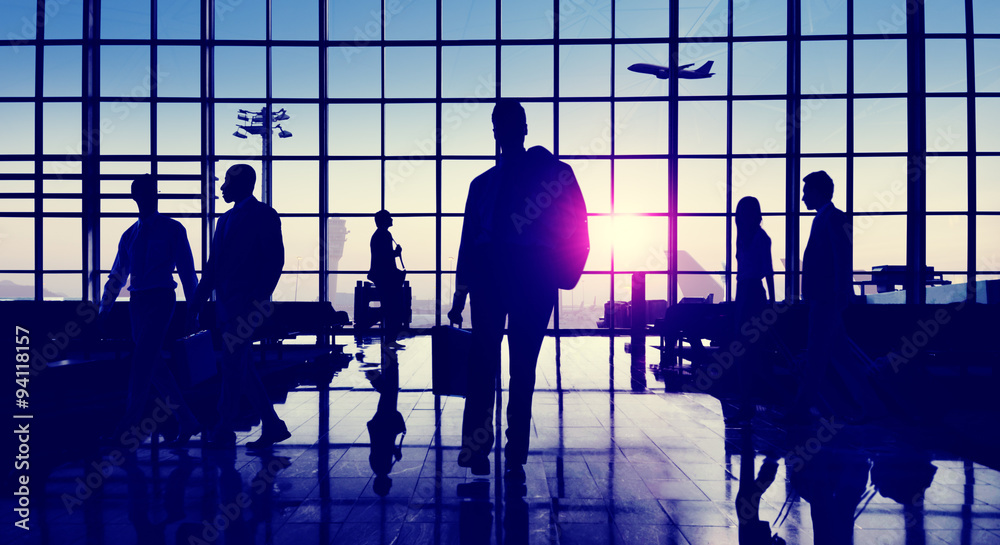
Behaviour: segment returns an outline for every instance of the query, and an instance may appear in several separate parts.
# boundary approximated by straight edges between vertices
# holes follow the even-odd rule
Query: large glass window
[[[751,195],[762,204],[776,269],[794,279],[796,247],[785,251],[789,221],[807,234],[812,213],[790,204],[789,194],[811,170],[826,170],[835,180],[834,204],[851,214],[855,227],[855,270],[906,263],[909,126],[926,126],[927,261],[954,279],[971,272],[997,272],[995,231],[1000,205],[997,120],[1000,115],[997,10],[992,2],[926,2],[926,53],[922,59],[907,58],[905,0],[844,3],[821,0],[764,0],[752,2],[614,0],[592,3],[518,0],[415,2],[276,0],[212,1],[215,29],[203,29],[201,2],[101,2],[101,34],[93,46],[81,41],[82,3],[49,1],[44,33],[18,22],[34,17],[33,3],[4,4],[0,27],[11,40],[0,48],[6,78],[0,81],[0,115],[11,129],[0,134],[1,236],[6,252],[0,275],[38,297],[82,297],[87,280],[108,272],[118,237],[137,214],[126,187],[137,174],[150,173],[160,178],[161,210],[185,222],[200,268],[211,224],[230,206],[217,197],[227,167],[246,162],[258,172],[257,195],[276,207],[285,229],[287,258],[280,299],[326,299],[351,312],[355,283],[367,274],[373,214],[384,207],[398,216],[395,233],[411,273],[416,325],[433,325],[449,298],[465,199],[471,180],[495,164],[490,113],[497,97],[520,98],[529,117],[526,145],[544,145],[574,168],[588,204],[593,248],[581,286],[563,296],[559,313],[564,327],[593,328],[606,302],[628,298],[630,272],[650,272],[650,294],[674,299],[706,290],[731,299],[735,205]],[[667,67],[673,47],[693,77],[673,80],[628,69],[637,62]],[[913,124],[908,73],[924,68],[925,123]],[[98,232],[99,256],[92,263],[80,246],[86,232]],[[96,196],[85,186],[84,172],[100,172]],[[86,86],[94,58],[100,61],[95,89]],[[100,217],[88,217],[84,199],[96,198]],[[966,28],[966,7],[972,10],[972,28]]]

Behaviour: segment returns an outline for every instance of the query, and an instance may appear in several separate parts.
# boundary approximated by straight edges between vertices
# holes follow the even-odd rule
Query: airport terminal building
[[[3,531],[10,543],[663,543],[682,544],[829,543],[1000,544],[1000,443],[997,439],[1000,305],[1000,2],[985,0],[0,0],[0,258],[0,303],[15,383]],[[578,185],[589,249],[577,282],[559,286],[518,270],[518,263],[564,263],[570,238],[529,250],[518,236],[555,217]],[[488,467],[465,464],[479,379],[489,381],[491,419],[479,426]],[[391,212],[390,257],[405,273],[396,292],[376,270],[381,210]],[[527,407],[527,461],[512,461],[505,447]],[[271,282],[236,307],[233,291],[253,281],[280,254]],[[574,173],[558,187],[525,174],[542,163]],[[524,109],[511,141],[498,103]],[[522,326],[523,309],[551,308],[546,325]],[[470,284],[472,247],[491,271]],[[499,370],[486,377],[504,332]],[[537,358],[521,341],[538,334]],[[183,392],[183,408],[169,404],[169,392]]]

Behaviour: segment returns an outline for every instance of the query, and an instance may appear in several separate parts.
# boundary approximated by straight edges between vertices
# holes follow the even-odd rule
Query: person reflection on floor
[[[505,492],[503,522],[504,537],[503,541],[504,545],[518,545],[529,543],[528,513],[529,507],[523,496],[523,490],[516,490],[508,488]]]
[[[200,543],[248,544],[262,542],[255,538],[261,534],[261,527],[268,527],[284,504],[275,502],[275,498],[285,483],[276,482],[281,472],[291,466],[290,457],[276,456],[266,451],[260,451],[259,460],[251,465],[260,468],[246,483],[240,470],[247,463],[244,458],[238,463],[234,449],[204,449],[203,456],[206,487],[204,491],[206,499],[199,513],[200,522],[183,522],[177,528],[176,543],[188,545]]]
[[[854,541],[855,513],[866,491],[871,463],[867,454],[848,442],[843,435],[833,434],[828,442],[821,442],[821,447],[813,454],[786,457],[786,470],[789,480],[799,496],[810,504],[814,538],[814,545],[851,545]],[[790,445],[807,448],[810,443],[824,437],[824,425],[820,423],[797,431],[790,439]],[[789,452],[796,451],[794,446]]]
[[[166,525],[172,521],[164,520],[154,523],[151,519],[148,480],[143,470],[139,467],[135,456],[129,456],[123,465],[127,477],[128,507],[128,518],[136,533],[136,543],[140,543],[152,545],[166,544]]]
[[[767,456],[761,466],[759,473],[755,477],[756,452],[753,445],[753,435],[743,432],[740,442],[739,486],[735,502],[738,524],[739,545],[759,545],[784,544],[783,540],[773,540],[768,522],[759,519],[761,496],[765,493],[775,480],[778,467],[777,457]]]
[[[932,484],[938,468],[931,463],[931,457],[927,452],[898,448],[889,448],[874,457],[871,472],[871,484],[884,497],[894,500],[902,506],[906,525],[905,545],[922,545],[926,543],[926,536],[924,503],[926,491]]]
[[[373,490],[379,496],[387,496],[393,481],[389,476],[394,464],[402,459],[401,438],[399,447],[395,444],[397,436],[406,433],[405,421],[397,408],[399,385],[399,375],[398,362],[394,351],[383,351],[383,361],[380,373],[372,371],[369,377],[373,387],[379,392],[379,399],[375,415],[367,424],[370,440],[371,449],[369,457],[369,463],[375,475]]]
[[[493,505],[489,500],[489,488],[488,483],[466,483],[479,485],[477,490],[472,493],[465,493],[470,496],[459,504],[459,544],[464,545],[477,545],[491,542],[490,536],[493,528]],[[459,495],[463,495],[462,490]]]
[[[498,482],[497,486],[503,488],[502,493],[498,492],[499,506],[497,514],[499,527],[494,529],[493,504],[490,500],[490,482],[478,480],[474,482],[459,484],[458,495],[464,499],[459,507],[459,544],[464,545],[478,545],[492,542],[491,535],[497,531],[496,542],[505,545],[521,545],[529,543],[528,513],[529,507],[523,496],[522,484],[510,489],[505,482]]]
[[[151,502],[150,493],[150,482],[138,458],[133,453],[126,457],[122,467],[126,471],[128,500],[128,517],[136,532],[136,543],[151,544],[166,543],[166,527],[176,522],[183,521],[185,517],[185,503],[188,482],[192,473],[197,466],[195,459],[189,456],[186,450],[180,450],[176,466],[167,477],[165,489],[159,482],[152,488],[154,496]],[[167,516],[163,519],[158,512],[158,495],[162,491],[162,508]],[[159,520],[154,524],[153,519]]]

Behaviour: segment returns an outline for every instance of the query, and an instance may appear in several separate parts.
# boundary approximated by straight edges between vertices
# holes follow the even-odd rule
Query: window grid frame
[[[101,39],[99,0],[86,0],[84,8],[84,33],[80,39],[46,39],[43,0],[38,1],[36,12],[37,35],[27,42],[35,48],[35,92],[33,97],[0,97],[0,103],[32,103],[35,126],[34,150],[41,153],[44,144],[43,106],[50,103],[81,104],[84,135],[98,126],[100,105],[123,100],[100,95],[100,47],[107,45],[136,45],[150,48],[150,68],[156,73],[161,45],[200,47],[201,63],[200,97],[160,97],[154,80],[148,97],[128,101],[150,104],[150,155],[101,155],[100,139],[85,139],[79,156],[42,153],[4,155],[1,160],[33,162],[34,174],[0,174],[0,180],[34,179],[34,194],[0,193],[0,198],[33,200],[34,212],[0,212],[0,217],[34,217],[34,270],[0,269],[3,274],[32,274],[36,299],[42,299],[44,274],[81,272],[85,298],[98,298],[100,272],[99,220],[103,217],[132,217],[126,213],[100,213],[100,202],[111,197],[87,180],[127,179],[129,175],[102,175],[99,168],[104,161],[148,161],[151,173],[165,181],[200,179],[192,175],[159,175],[160,162],[194,162],[191,155],[157,155],[158,104],[184,103],[201,104],[201,194],[168,195],[164,198],[200,198],[201,211],[193,216],[201,219],[202,262],[204,266],[217,214],[214,208],[215,162],[248,157],[215,153],[215,108],[218,104],[261,102],[260,98],[215,98],[214,93],[214,50],[221,46],[264,46],[267,60],[264,105],[273,107],[271,52],[273,47],[317,48],[319,53],[319,95],[317,99],[279,99],[282,104],[318,104],[320,121],[319,148],[317,155],[262,156],[265,171],[276,160],[318,161],[320,206],[317,214],[281,213],[282,217],[315,217],[320,225],[320,300],[329,300],[328,285],[329,272],[327,227],[329,218],[370,216],[366,214],[329,213],[329,161],[379,160],[381,168],[381,205],[385,206],[386,161],[411,158],[386,154],[385,115],[386,104],[435,104],[435,154],[417,159],[435,162],[435,211],[403,214],[399,217],[435,217],[435,270],[423,272],[435,274],[436,323],[441,323],[442,277],[452,272],[442,270],[442,219],[462,215],[442,212],[442,161],[494,159],[488,155],[445,155],[441,145],[442,107],[467,99],[442,97],[442,58],[444,46],[494,46],[497,76],[495,96],[500,97],[501,45],[547,45],[553,48],[554,96],[523,98],[523,102],[553,104],[554,153],[561,159],[600,159],[610,161],[610,212],[590,215],[616,217],[614,198],[616,161],[626,159],[666,159],[670,165],[669,190],[671,196],[667,212],[628,215],[669,217],[669,243],[672,262],[667,269],[645,272],[667,275],[669,301],[677,301],[677,274],[689,274],[676,268],[677,218],[725,216],[727,248],[732,248],[733,159],[772,157],[785,159],[787,205],[782,215],[786,220],[786,243],[797,239],[799,217],[807,215],[798,211],[799,159],[833,157],[846,159],[846,213],[854,217],[854,159],[862,157],[909,157],[913,152],[859,152],[854,149],[854,106],[857,99],[892,98],[953,97],[966,99],[969,150],[962,152],[927,152],[926,156],[964,156],[968,163],[968,205],[964,211],[928,212],[926,216],[946,215],[967,217],[967,270],[946,272],[975,281],[977,270],[977,218],[1000,213],[976,210],[977,157],[1000,155],[1000,151],[978,151],[976,137],[976,98],[1000,98],[1000,92],[977,92],[975,82],[975,40],[1000,38],[1000,34],[975,34],[973,0],[965,0],[965,33],[920,34],[922,40],[961,39],[965,41],[967,84],[965,92],[919,92],[908,86],[906,93],[858,93],[854,91],[854,41],[886,39],[883,34],[854,34],[854,0],[848,0],[847,33],[802,36],[797,0],[788,0],[788,35],[734,37],[733,0],[728,0],[726,37],[678,37],[678,2],[670,3],[671,31],[667,37],[619,38],[615,28],[616,2],[611,0],[612,34],[603,38],[563,38],[560,34],[558,0],[554,0],[553,37],[544,39],[501,39],[501,3],[497,1],[494,39],[443,40],[443,1],[437,0],[434,40],[385,40],[385,24],[380,25],[381,37],[366,44],[382,51],[381,98],[329,98],[328,60],[331,47],[355,47],[356,41],[329,40],[329,4],[319,0],[319,40],[273,40],[271,34],[271,0],[266,1],[266,40],[214,40],[214,2],[201,0],[201,39],[159,39],[157,0],[150,0],[150,39]],[[590,45],[668,44],[671,60],[677,63],[680,45],[690,43],[725,43],[727,58],[727,95],[711,96],[678,96],[676,79],[671,79],[669,96],[618,97],[615,90],[616,56],[610,55],[611,87],[607,97],[563,97],[559,85],[560,45]],[[847,107],[846,149],[844,153],[799,153],[797,123],[782,154],[733,154],[733,101],[786,100],[786,115],[794,122],[802,101],[817,98],[844,99]],[[617,154],[613,135],[608,155],[559,155],[560,104],[574,102],[608,102],[614,124],[616,103],[665,102],[673,115],[669,115],[670,148],[667,154]],[[787,93],[775,95],[733,95],[733,49],[737,43],[786,42],[789,48]],[[382,114],[381,148],[379,156],[331,156],[329,152],[329,105],[379,103]],[[693,158],[725,158],[727,177],[726,213],[679,213],[677,198],[677,160]],[[436,55],[436,97],[423,99],[385,98],[385,52],[388,47],[434,46]],[[680,102],[726,100],[726,154],[681,154],[677,152],[677,109]],[[845,41],[847,49],[847,92],[821,95],[801,94],[798,67],[802,41]],[[42,226],[44,218],[81,218],[83,225],[83,270],[45,269]],[[80,45],[83,53],[81,97],[49,97],[43,95],[44,48],[55,45]],[[792,268],[786,271],[786,296],[795,297],[800,243],[786,245]],[[81,193],[44,193],[45,179],[82,179]],[[81,199],[81,212],[44,212],[46,199]],[[81,175],[44,174],[46,162],[80,161]],[[617,270],[613,246],[610,269],[585,274],[609,274],[610,299],[615,300],[615,275],[639,271]],[[731,299],[733,264],[727,251],[725,270],[706,273],[724,275],[727,300]],[[926,58],[916,59],[908,55],[908,69],[921,68]],[[858,215],[905,215],[913,221],[910,211]],[[271,201],[269,187],[263,187],[266,201]],[[891,36],[908,40],[907,32]]]

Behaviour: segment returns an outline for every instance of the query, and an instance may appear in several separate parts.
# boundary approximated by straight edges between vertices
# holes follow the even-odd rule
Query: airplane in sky
[[[678,77],[682,79],[700,79],[709,78],[715,74],[710,72],[714,61],[707,61],[704,65],[694,70],[685,70],[695,63],[683,65],[678,68]],[[662,66],[644,63],[637,63],[628,67],[628,70],[635,72],[654,75],[659,79],[667,79],[671,77],[671,71],[669,67]]]

